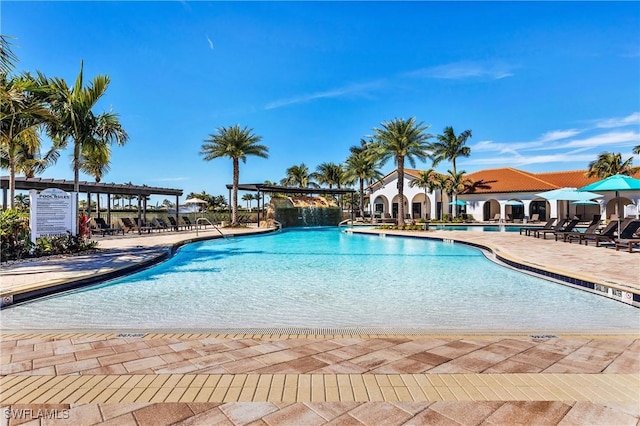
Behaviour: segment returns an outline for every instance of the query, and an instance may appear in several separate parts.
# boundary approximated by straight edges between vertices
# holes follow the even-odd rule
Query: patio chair
[[[384,213],[382,219],[382,223],[396,223],[396,219],[392,218],[390,214],[388,213]]]
[[[137,226],[134,224],[132,219],[130,218],[124,217],[119,220],[121,221],[123,226],[123,230],[127,232],[127,233],[133,230],[133,231],[137,230]]]
[[[103,236],[108,235],[106,234],[112,235],[116,234],[120,232],[124,235],[124,229],[114,228],[110,227],[102,218],[97,217],[92,219],[97,227],[91,229],[91,234],[100,234]]]
[[[559,219],[554,227],[553,227],[549,229],[541,229],[533,230],[533,236],[537,238],[539,238],[540,235],[544,235],[544,239],[546,239],[546,235],[547,233],[551,233],[558,232],[562,230],[567,221],[566,219]]]
[[[550,218],[545,224],[544,226],[540,227],[539,226],[533,227],[524,227],[520,228],[520,235],[524,234],[528,236],[530,236],[532,232],[536,231],[537,230],[548,229],[552,229],[553,225],[553,224],[556,220],[556,218]]]
[[[173,216],[168,216],[167,218],[172,228],[177,231],[178,230],[181,228],[186,229],[188,228],[188,225],[184,224],[179,224]]]
[[[534,223],[536,223],[540,221],[539,219],[539,215],[537,212],[536,214],[532,214],[531,219],[530,217],[529,222]]]
[[[170,229],[169,225],[163,219],[159,217],[155,217],[152,221],[152,226],[159,230],[164,230],[166,231]]]
[[[621,247],[625,247],[628,251],[630,253],[634,252],[633,251],[633,246],[636,245],[640,248],[640,235],[636,234],[634,238],[622,238],[616,239],[614,244],[615,246],[615,250],[618,251]]]
[[[144,219],[135,217],[134,220],[136,227],[139,231],[145,231],[150,234],[151,230],[156,229],[154,226],[150,226],[149,224],[145,223]]]
[[[579,224],[580,220],[581,219],[574,218],[565,226],[559,231],[555,231],[553,232],[556,242],[558,239],[558,237],[562,236],[567,233],[572,232],[577,225]],[[546,233],[545,231],[544,238],[545,240],[546,238]]]
[[[600,221],[595,219],[587,226],[584,232],[577,231],[577,230],[565,232],[556,233],[556,242],[561,234],[564,243],[568,241],[571,243],[571,239],[579,239],[581,234],[588,233],[593,233],[597,230],[600,225]]]
[[[613,236],[599,236],[595,237],[596,247],[598,247],[602,243],[612,244],[615,245],[617,240],[623,241],[628,240],[636,239],[634,236],[640,227],[640,220],[630,219],[626,219],[622,222],[626,225],[620,225],[620,233],[617,237]]]
[[[499,222],[501,218],[500,213],[496,213],[493,219],[488,219],[488,222]]]
[[[182,219],[183,221],[189,229],[192,229],[193,225],[194,226],[192,222],[190,221],[189,217],[185,216],[182,216]]]
[[[589,240],[594,241],[598,247],[601,240],[602,241],[613,241],[616,233],[618,229],[618,221],[612,221],[603,229],[599,232],[589,233],[585,233],[580,236],[579,244],[581,244],[583,240],[587,246]],[[621,222],[620,227],[624,230],[629,223],[630,223],[632,219],[626,219]]]

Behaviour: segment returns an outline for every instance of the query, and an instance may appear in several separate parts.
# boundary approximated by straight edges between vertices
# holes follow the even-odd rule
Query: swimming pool
[[[284,231],[263,235],[214,240],[186,245],[169,261],[130,276],[96,286],[11,307],[0,312],[2,329],[199,329],[265,327],[369,327],[414,328],[434,330],[533,330],[541,332],[556,330],[584,331],[637,329],[640,322],[640,310],[621,303],[524,274],[495,264],[475,248],[422,239],[350,234],[335,228]]]

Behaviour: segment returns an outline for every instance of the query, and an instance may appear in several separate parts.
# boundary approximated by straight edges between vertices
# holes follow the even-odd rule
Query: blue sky
[[[240,170],[241,183],[281,180],[287,167],[304,162],[312,171],[322,162],[343,162],[352,146],[387,119],[414,117],[430,126],[429,133],[438,134],[449,124],[458,132],[471,128],[471,157],[458,160],[458,168],[471,172],[485,168],[514,167],[533,172],[582,169],[602,151],[614,151],[631,158],[631,147],[640,144],[640,3],[636,2],[77,2],[1,2],[2,34],[13,36],[19,71],[39,71],[74,82],[83,59],[86,78],[107,73],[112,83],[95,112],[114,109],[131,138],[126,146],[113,148],[111,170],[102,181],[180,188],[186,191],[228,195],[224,185],[231,182],[231,161],[224,158],[205,163],[199,153],[203,140],[218,127],[236,124],[253,128],[270,150],[268,159],[250,157]],[[42,176],[72,179],[69,150]],[[395,168],[391,161],[382,168],[385,174]],[[449,164],[443,163],[437,169],[444,172]],[[418,163],[418,169],[432,166]]]

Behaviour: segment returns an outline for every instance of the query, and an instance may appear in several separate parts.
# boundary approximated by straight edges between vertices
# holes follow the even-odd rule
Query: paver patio
[[[628,330],[617,335],[563,333],[540,335],[521,333],[466,334],[302,335],[224,334],[173,332],[136,335],[97,331],[24,332],[4,329],[0,342],[0,406],[5,411],[2,417],[7,424],[129,424],[136,425],[191,424],[275,425],[325,424],[366,425],[389,424],[638,424],[640,420],[640,334]],[[640,255],[606,249],[573,245],[569,251],[563,243],[516,236],[474,235],[467,236],[511,257],[591,278],[607,280],[635,291],[640,287]],[[143,245],[146,256],[160,255],[166,246],[194,235],[168,232],[150,236],[104,239],[101,245],[113,254],[111,264],[100,256],[44,262],[2,267],[2,288],[6,290],[63,280],[70,275],[115,269],[141,261],[135,253]],[[619,268],[616,275],[606,275],[608,267]]]

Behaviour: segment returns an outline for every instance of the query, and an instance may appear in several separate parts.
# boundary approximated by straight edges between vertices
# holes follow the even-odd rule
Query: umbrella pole
[[[619,196],[619,192],[617,190],[615,193],[618,200],[618,213],[617,217],[618,225],[618,238],[620,238],[621,229],[621,217],[622,211],[621,200]]]

